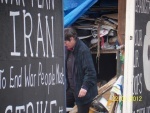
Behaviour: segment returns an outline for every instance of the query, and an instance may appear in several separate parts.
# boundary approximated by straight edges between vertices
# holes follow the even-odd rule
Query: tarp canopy
[[[68,27],[69,26],[74,22],[88,10],[92,5],[98,1],[99,0],[64,0],[64,27]]]

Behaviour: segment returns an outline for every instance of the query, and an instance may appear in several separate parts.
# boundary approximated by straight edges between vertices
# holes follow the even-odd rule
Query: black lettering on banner
[[[1,70],[0,71],[0,89],[5,89],[6,87],[6,79],[4,75],[3,77],[4,70],[5,69]]]
[[[37,0],[37,3],[36,4],[38,8],[43,9],[45,8],[47,10],[55,10],[54,0]],[[0,0],[0,3],[4,4],[8,4],[20,6],[26,7],[26,2],[29,2],[29,1],[25,0]],[[36,0],[30,0],[30,4],[31,4],[32,7],[36,6],[34,4],[34,2]]]
[[[141,80],[142,76],[142,73],[139,74],[135,76],[134,75],[133,82],[133,94],[136,95],[143,93],[142,92],[142,84]]]
[[[12,76],[13,74],[13,68],[15,67],[11,66],[10,69],[10,88],[17,88],[22,87],[22,66],[20,69],[20,74],[19,75],[15,75],[14,79]]]
[[[40,13],[38,13],[38,21],[37,26],[38,24],[37,30],[36,51],[37,52],[33,52],[33,47],[31,39],[31,37],[33,30],[33,22],[32,15],[28,12],[25,11],[27,10],[23,10],[23,18],[24,22],[23,20],[24,32],[24,57],[25,57],[29,56],[27,54],[27,41],[29,46],[30,51],[30,55],[31,57],[35,56],[38,57],[39,55],[39,43],[43,44],[42,45],[43,51],[43,57],[49,57],[49,47],[50,45],[51,55],[52,53],[51,57],[54,57],[54,18],[55,17],[51,16],[51,21],[50,19],[51,25],[51,32],[50,30],[49,24],[48,22],[49,20],[48,16],[45,16],[46,29],[46,48],[44,44],[44,39],[45,37],[43,37],[42,25]],[[19,52],[17,52],[16,47],[17,42],[16,38],[16,33],[18,29],[16,29],[16,20],[17,16],[19,18],[18,16],[20,16],[20,12],[19,11],[15,12],[10,11],[12,12],[10,12],[10,16],[14,17],[13,18],[13,40],[14,44],[13,42],[14,48],[12,53],[11,51],[11,56],[21,56],[21,53]],[[30,31],[31,32],[27,33],[27,28],[26,24],[27,18],[29,23],[30,21]],[[45,52],[46,50],[46,54]]]
[[[149,50],[150,40],[150,35],[149,31],[150,27],[150,20],[149,16],[150,12],[150,0],[135,0],[135,19],[134,23],[135,27],[134,50],[134,57],[133,76],[133,113],[149,113],[149,108],[150,102],[148,101],[150,96],[150,89],[149,80],[150,68],[149,70],[150,64]],[[139,101],[136,101],[137,100]]]
[[[135,30],[135,41],[134,45],[137,46],[142,46],[142,42],[143,44],[142,39],[142,30],[141,29],[139,30]]]
[[[0,81],[0,113],[23,113],[21,112],[30,113],[40,112],[43,113],[64,113],[66,108],[65,105],[65,87],[64,64],[64,60],[63,29],[63,14],[62,12],[63,8],[62,1],[58,0],[0,0],[0,12],[1,10],[0,19]]]
[[[34,104],[35,103],[29,102],[25,105],[20,106],[16,106],[10,105],[6,107],[5,112],[6,113],[10,112],[14,113],[18,113],[19,111],[19,113],[23,112],[27,113],[31,112],[29,113],[35,113],[35,110],[40,111],[42,112],[40,113],[47,113],[49,110],[50,112],[49,113],[53,113],[52,110],[53,112],[53,108],[54,110],[57,105],[58,107],[58,104],[56,100],[51,100],[53,101],[48,102],[50,101],[44,101],[46,102],[41,101],[37,101],[35,107]],[[59,110],[56,112],[60,113],[63,113],[63,107],[61,106],[59,106]]]
[[[149,14],[150,12],[150,1],[148,0],[136,0],[135,3],[135,11],[136,13]]]
[[[141,48],[143,46],[142,41],[142,30],[141,29],[139,30],[135,30],[135,40],[134,45],[137,49],[134,50],[134,70],[138,70],[139,69],[141,64],[140,64],[139,60],[140,62],[140,53],[139,48]],[[133,84],[133,94],[136,95],[142,94],[142,82],[141,78],[142,80],[142,75],[144,75],[140,72],[136,73],[134,73]]]

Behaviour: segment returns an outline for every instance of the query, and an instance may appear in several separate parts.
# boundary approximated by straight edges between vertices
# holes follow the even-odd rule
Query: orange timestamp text
[[[112,95],[112,101],[142,101],[142,96],[118,96],[114,95],[113,97]]]

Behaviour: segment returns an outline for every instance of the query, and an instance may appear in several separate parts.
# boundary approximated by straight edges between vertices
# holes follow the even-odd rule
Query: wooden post
[[[118,0],[118,40],[120,45],[121,43],[121,45],[125,43],[125,26],[126,22],[125,24],[126,20],[126,0]]]

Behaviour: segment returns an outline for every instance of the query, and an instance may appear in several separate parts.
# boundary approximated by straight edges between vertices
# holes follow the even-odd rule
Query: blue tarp
[[[64,0],[64,27],[68,27],[69,26],[73,23],[81,16],[95,3],[99,0]]]

